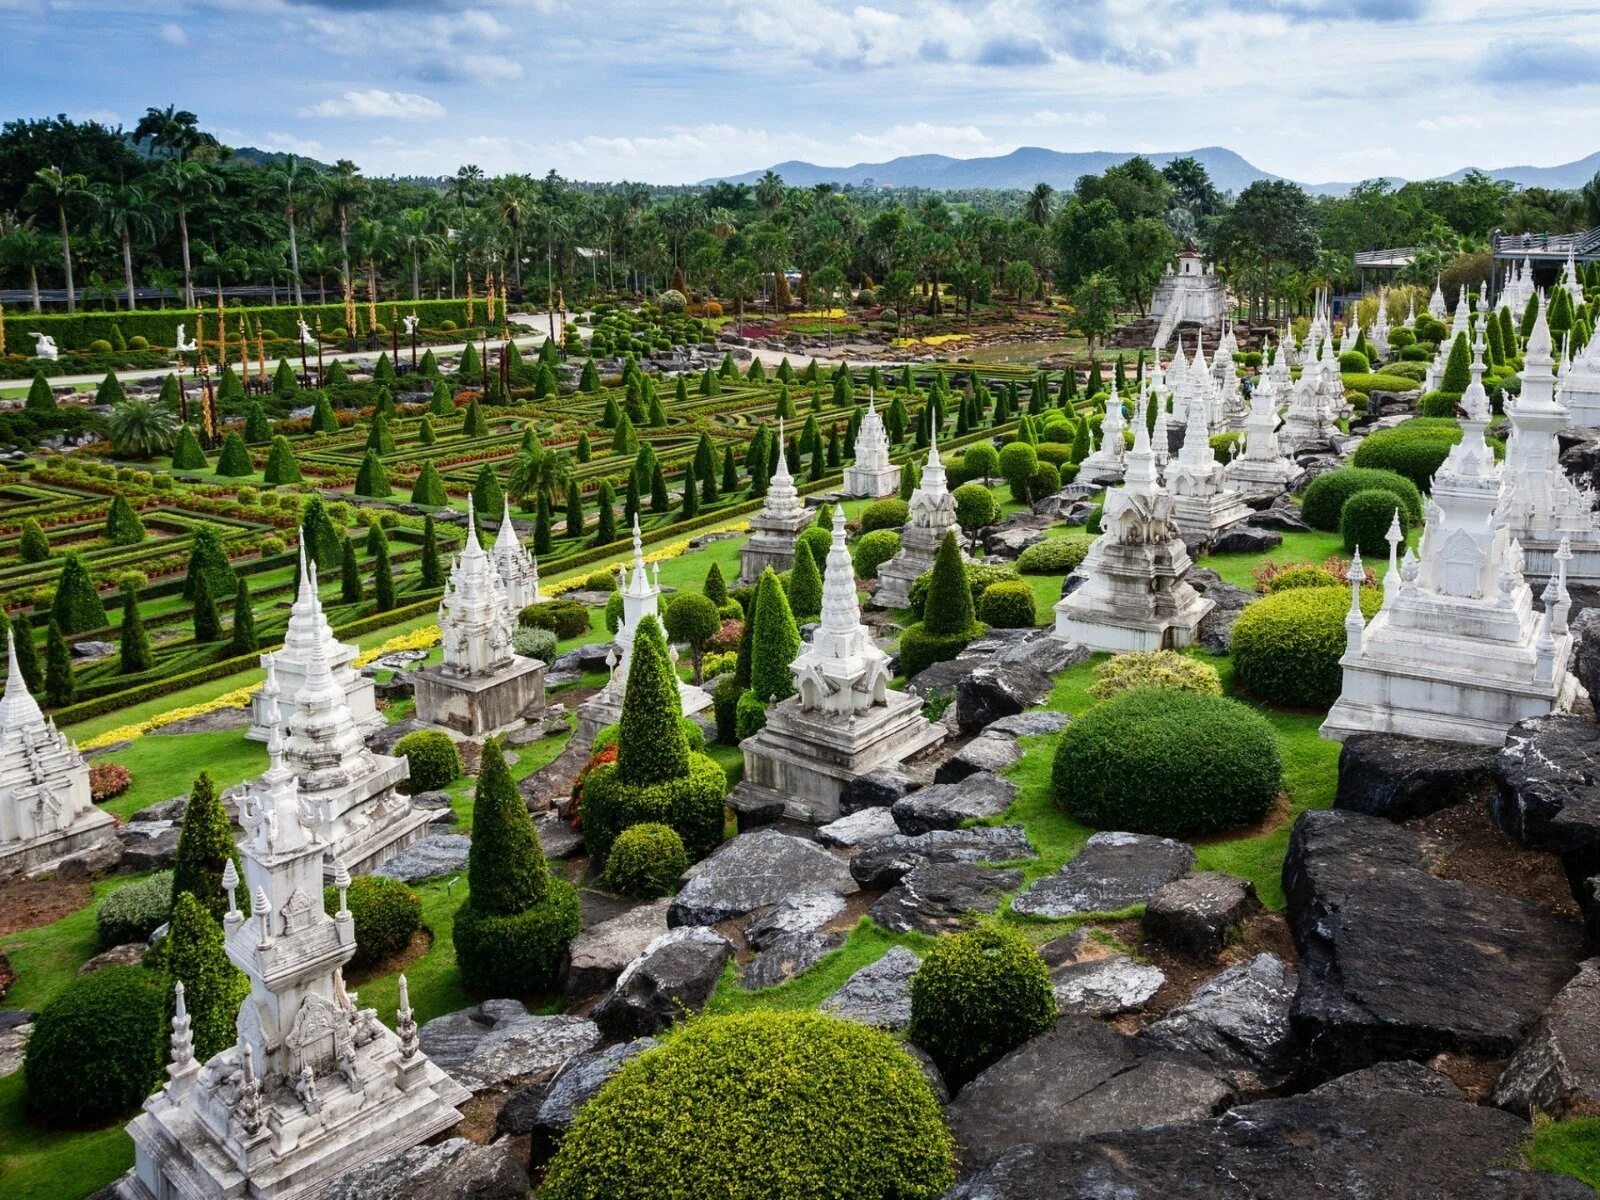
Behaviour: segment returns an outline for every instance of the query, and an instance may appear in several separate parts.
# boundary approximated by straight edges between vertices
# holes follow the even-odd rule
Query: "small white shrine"
[[[890,461],[888,439],[882,419],[876,411],[874,399],[869,395],[868,409],[856,433],[854,461],[844,469],[843,491],[846,496],[872,498],[896,496],[900,488],[901,468]]]
[[[1157,285],[1151,300],[1150,315],[1158,321],[1160,329],[1166,330],[1166,336],[1157,335],[1156,344],[1162,346],[1181,322],[1208,325],[1221,320],[1227,309],[1226,286],[1195,245],[1190,241],[1178,254]]]
[[[840,792],[851,779],[901,761],[941,741],[948,731],[923,717],[921,698],[889,689],[889,656],[874,644],[861,620],[853,567],[846,544],[843,512],[835,511],[832,543],[826,562],[820,625],[792,663],[796,694],[768,708],[765,727],[741,743],[745,764],[744,777],[731,802],[735,808],[781,806],[787,816],[821,824],[838,818]]]
[[[750,536],[741,548],[741,568],[738,582],[740,586],[755,586],[767,566],[780,574],[792,568],[798,535],[810,524],[812,516],[800,499],[787,464],[782,418],[778,425],[776,464],[761,510],[749,520]]]
[[[1252,511],[1237,492],[1226,482],[1224,466],[1217,461],[1210,439],[1207,403],[1191,403],[1184,439],[1177,457],[1167,466],[1166,486],[1172,497],[1172,525],[1186,543],[1196,546],[1207,543],[1220,534],[1245,522]]]
[[[1427,308],[1429,315],[1439,321],[1443,322],[1449,311],[1447,307],[1441,284],[1441,279],[1436,276],[1436,283],[1429,300]]]
[[[1500,470],[1484,437],[1490,414],[1480,361],[1461,403],[1463,434],[1435,475],[1418,557],[1408,549],[1402,562],[1396,557],[1403,538],[1397,518],[1389,532],[1390,553],[1381,607],[1369,623],[1363,623],[1358,596],[1364,574],[1357,560],[1351,568],[1352,604],[1347,620],[1342,692],[1321,728],[1322,735],[1340,740],[1354,733],[1377,732],[1498,747],[1515,722],[1569,707],[1577,687],[1567,668],[1573,641],[1566,622],[1570,605],[1565,584],[1565,546],[1556,551],[1557,572],[1543,591],[1544,613],[1534,611],[1532,592],[1523,575],[1522,550],[1497,512],[1501,490]]]
[[[1128,455],[1125,483],[1106,492],[1101,535],[1092,543],[1080,569],[1087,575],[1085,582],[1055,605],[1055,638],[1097,651],[1122,652],[1189,646],[1202,619],[1215,605],[1201,597],[1184,577],[1193,563],[1173,524],[1173,498],[1160,483],[1144,421],[1136,421],[1134,445]]]
[[[1251,398],[1250,411],[1245,428],[1244,451],[1223,467],[1224,478],[1247,502],[1267,500],[1292,490],[1303,476],[1305,471],[1283,452],[1277,432],[1281,419],[1277,409],[1278,384],[1271,372],[1260,375]]]
[[[961,536],[955,512],[955,501],[948,488],[946,475],[937,447],[937,428],[930,430],[930,448],[918,485],[910,499],[908,520],[901,530],[901,547],[896,556],[879,567],[877,588],[872,601],[876,606],[895,609],[907,607],[910,602],[910,589],[919,575],[931,570],[946,533],[955,532],[959,542]]]
[[[501,525],[492,552],[493,565],[500,578],[512,616],[526,607],[543,601],[536,558],[522,544],[513,527],[509,499],[506,497]],[[469,530],[476,531],[469,517]]]
[[[425,1141],[458,1123],[470,1093],[430,1061],[420,1048],[404,975],[400,977],[396,1031],[391,1031],[345,987],[341,969],[356,952],[355,922],[345,900],[351,872],[334,854],[325,812],[309,802],[288,762],[281,732],[274,726],[267,741],[272,763],[244,813],[243,880],[230,861],[222,878],[229,897],[224,923],[227,958],[250,978],[250,992],[237,1015],[238,1042],[204,1063],[196,1061],[181,982],[177,987],[167,1080],[126,1128],[135,1148],[135,1166],[115,1184],[120,1200],[313,1200],[335,1176]],[[323,905],[325,877],[339,889],[339,910],[330,916]]]
[[[1558,399],[1567,411],[1570,425],[1591,429],[1600,428],[1600,337],[1591,337],[1589,341],[1562,371],[1560,377]]]
[[[1098,447],[1080,463],[1076,481],[1086,483],[1120,480],[1123,474],[1123,463],[1127,448],[1124,433],[1126,427],[1120,398],[1113,383],[1111,393],[1107,399]],[[1177,384],[1172,379],[1182,358],[1181,348],[1167,377],[1169,385],[1175,389],[1182,386],[1181,375]]]
[[[300,551],[298,595],[292,605],[282,648],[259,656],[264,670],[271,658],[279,689],[276,704],[277,720],[286,721],[294,715],[295,699],[305,680],[311,647],[320,644],[334,677],[344,692],[351,714],[363,737],[386,727],[385,717],[376,709],[374,681],[352,666],[360,651],[356,645],[337,642],[320,602],[317,567],[314,560],[308,563],[303,542]],[[251,740],[266,742],[270,727],[265,718],[266,708],[261,689],[251,696],[251,723],[246,735]]]
[[[0,697],[0,877],[41,865],[88,848],[115,835],[115,818],[92,803],[88,767],[71,741],[44,714],[28,690],[17,659],[12,631],[7,627],[8,672],[4,697]]]
[[[1368,332],[1367,342],[1370,349],[1369,360],[1375,366],[1389,358],[1391,351],[1389,337],[1391,329],[1387,313],[1386,294],[1380,290],[1377,300],[1376,314],[1372,328]]]
[[[1330,381],[1328,363],[1324,360],[1307,359],[1299,379],[1290,386],[1289,401],[1279,438],[1285,449],[1293,455],[1309,451],[1327,451],[1333,449],[1340,434],[1335,410],[1330,402],[1334,388],[1342,389],[1335,367]]]
[[[614,646],[608,658],[610,676],[604,690],[578,706],[578,724],[575,737],[580,745],[589,745],[601,730],[619,721],[630,669],[633,641],[640,622],[645,616],[659,616],[661,588],[658,565],[653,576],[644,560],[640,527],[635,516],[632,533],[633,541],[632,570],[618,564],[618,589],[623,599],[623,611],[618,624]],[[682,715],[690,716],[710,706],[713,698],[702,689],[678,680]],[[677,660],[676,648],[668,647],[675,668]]]

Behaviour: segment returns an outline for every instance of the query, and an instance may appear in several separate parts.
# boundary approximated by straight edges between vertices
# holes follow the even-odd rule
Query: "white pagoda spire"
[[[513,526],[508,495],[504,500],[502,520],[492,553],[495,570],[499,574],[510,610],[515,614],[525,607],[543,600],[541,592],[536,558],[522,545]]]
[[[458,676],[482,677],[495,674],[510,664],[517,611],[509,602],[501,575],[476,538],[473,500],[468,494],[468,536],[466,546],[453,565],[437,611],[444,650],[444,670]]]
[[[887,654],[875,645],[861,621],[854,570],[846,545],[844,513],[835,509],[831,545],[826,561],[820,624],[809,643],[804,643],[791,666],[801,709],[851,716],[886,702],[889,671]]]

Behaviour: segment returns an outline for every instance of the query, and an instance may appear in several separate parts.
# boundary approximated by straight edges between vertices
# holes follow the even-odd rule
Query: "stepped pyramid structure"
[[[1244,523],[1252,513],[1238,493],[1228,486],[1223,465],[1217,461],[1210,439],[1207,404],[1203,401],[1191,405],[1183,442],[1177,459],[1168,465],[1165,484],[1173,499],[1172,522],[1179,535],[1188,543],[1197,545],[1206,543],[1225,531]]]
[[[622,565],[617,566],[619,591],[623,599],[623,612],[618,624],[615,645],[608,659],[610,677],[603,691],[578,706],[578,725],[575,737],[580,745],[589,745],[601,729],[619,721],[629,673],[634,636],[641,620],[647,615],[659,617],[661,588],[658,566],[653,578],[644,560],[640,528],[636,516],[633,526],[632,572]],[[711,706],[712,697],[700,688],[680,681],[678,685],[682,715],[689,716]],[[675,666],[676,649],[669,647]]]
[[[741,550],[741,570],[738,580],[739,586],[754,586],[767,566],[780,574],[793,566],[795,544],[798,536],[810,523],[811,516],[799,497],[787,464],[782,418],[779,419],[777,461],[761,511],[749,521],[750,536]]]
[[[385,728],[385,718],[376,710],[373,680],[352,667],[360,651],[355,645],[337,642],[320,603],[316,562],[308,564],[303,543],[300,548],[299,590],[291,609],[283,647],[276,651],[262,654],[259,661],[265,670],[270,658],[276,673],[279,691],[274,711],[278,719],[286,721],[294,715],[295,698],[305,680],[311,646],[320,644],[336,681],[344,691],[351,714],[363,736]],[[262,691],[258,690],[251,698],[252,721],[246,736],[252,740],[266,742],[270,730]]]
[[[1107,401],[1099,445],[1080,465],[1076,480],[1085,483],[1121,479],[1126,446],[1123,434],[1126,424],[1114,382]],[[1183,360],[1181,345],[1167,378],[1175,398],[1185,385],[1179,367]]]
[[[8,671],[5,694],[0,700],[0,878],[83,850],[114,835],[114,817],[92,805],[88,766],[73,745],[44,714],[28,690],[19,665],[12,632],[7,628]]]
[[[1351,565],[1352,605],[1347,619],[1342,692],[1321,728],[1322,735],[1340,740],[1353,733],[1380,732],[1491,746],[1500,746],[1508,729],[1518,721],[1569,706],[1577,689],[1568,667],[1573,641],[1566,622],[1571,603],[1565,585],[1566,545],[1559,544],[1554,556],[1558,570],[1543,591],[1544,613],[1534,611],[1532,592],[1523,575],[1523,552],[1498,512],[1501,491],[1500,470],[1483,435],[1491,414],[1479,367],[1461,401],[1463,434],[1434,477],[1419,557],[1408,549],[1402,562],[1396,556],[1403,538],[1397,518],[1389,533],[1390,552],[1381,608],[1364,625],[1358,597],[1364,573],[1357,562]]]
[[[495,560],[479,544],[470,496],[466,545],[452,566],[438,609],[444,655],[442,664],[413,671],[418,719],[472,739],[512,725],[544,702],[544,662],[515,654],[511,645],[520,606],[513,606]],[[504,529],[495,551],[507,538]]]
[[[326,817],[301,791],[280,730],[274,726],[268,742],[271,765],[244,810],[243,880],[229,862],[223,878],[229,901],[224,924],[227,957],[250,978],[250,993],[237,1014],[237,1043],[202,1064],[194,1056],[182,986],[178,984],[167,1081],[127,1128],[135,1149],[135,1166],[115,1184],[121,1200],[311,1200],[322,1195],[330,1178],[421,1142],[455,1125],[470,1094],[421,1053],[404,975],[400,979],[397,1032],[390,1032],[344,983],[342,969],[356,951],[355,925],[345,899],[351,873],[333,853]],[[339,910],[330,917],[324,906],[324,878],[339,888]],[[247,912],[240,908],[237,890],[242,882]]]
[[[890,463],[888,438],[882,419],[876,411],[874,398],[869,394],[868,409],[857,432],[854,461],[844,471],[844,494],[854,497],[877,498],[896,496],[900,487],[901,467]]]
[[[1184,578],[1193,563],[1173,524],[1174,502],[1159,480],[1145,422],[1135,421],[1135,443],[1128,457],[1125,483],[1106,492],[1101,534],[1091,545],[1081,567],[1087,581],[1055,605],[1055,638],[1100,651],[1125,652],[1189,646],[1202,619],[1215,605],[1201,597]]]
[[[955,504],[937,448],[937,431],[930,428],[930,449],[919,483],[910,500],[908,520],[901,530],[901,548],[895,557],[880,566],[878,572],[879,585],[871,602],[887,609],[908,607],[911,586],[920,575],[931,569],[946,534],[953,531],[961,538],[955,512]]]
[[[1231,460],[1223,469],[1225,478],[1246,502],[1268,500],[1294,488],[1305,471],[1283,452],[1277,432],[1281,419],[1277,410],[1278,387],[1275,376],[1269,372],[1260,376],[1251,399],[1250,412],[1246,422],[1243,454]]]
[[[790,817],[821,823],[838,818],[840,792],[851,779],[899,762],[943,740],[947,731],[924,718],[919,697],[889,689],[888,655],[874,644],[861,621],[853,567],[846,545],[843,512],[835,511],[832,543],[826,562],[821,620],[809,643],[803,643],[791,667],[797,694],[769,707],[764,728],[741,743],[745,765],[743,780],[730,802],[736,810],[781,808]]]
[[[434,814],[413,807],[409,797],[395,790],[410,775],[406,758],[378,754],[368,749],[330,666],[323,643],[312,645],[305,679],[294,698],[293,714],[285,721],[279,720],[275,660],[269,657],[267,678],[262,690],[270,746],[278,743],[284,764],[294,778],[305,811],[319,813],[330,849],[359,875],[369,872],[419,838]],[[279,781],[271,771],[245,785],[240,810],[259,804]]]
[[[509,498],[506,498],[500,527],[492,553],[493,563],[502,583],[510,610],[513,616],[529,605],[542,602],[537,562],[533,556],[521,543],[512,524]]]

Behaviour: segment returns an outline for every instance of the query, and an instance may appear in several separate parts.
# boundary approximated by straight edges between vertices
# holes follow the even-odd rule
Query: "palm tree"
[[[330,245],[326,242],[316,241],[304,246],[300,252],[301,267],[307,275],[316,279],[318,292],[318,304],[327,304],[326,275],[337,266],[338,261]]]
[[[375,304],[378,299],[378,261],[390,248],[392,241],[392,232],[386,224],[373,218],[363,218],[352,227],[351,238],[356,256],[364,263],[367,272],[369,299]]]
[[[289,272],[292,280],[294,301],[297,306],[303,305],[300,277],[296,221],[297,207],[301,199],[309,199],[319,194],[324,189],[320,173],[292,154],[284,156],[280,163],[266,172],[264,178],[269,187],[280,194],[288,227]]]
[[[195,297],[192,274],[188,214],[191,208],[218,190],[219,182],[215,173],[201,163],[179,159],[169,160],[158,169],[153,180],[155,194],[164,199],[173,207],[180,235],[183,281],[183,303],[186,308],[195,308]]]
[[[1054,189],[1050,184],[1041,181],[1032,188],[1025,202],[1025,216],[1027,221],[1037,226],[1047,225],[1050,220]]]
[[[339,231],[343,282],[348,284],[350,280],[350,260],[348,240],[351,208],[361,200],[367,188],[367,182],[361,177],[359,168],[351,160],[339,159],[327,175],[327,196],[337,212]]]
[[[165,157],[182,161],[195,151],[204,147],[217,147],[219,143],[214,136],[199,129],[197,114],[168,105],[164,110],[150,106],[135,127],[132,136],[135,143],[150,141],[152,152],[160,151]]]
[[[68,208],[84,202],[93,203],[98,199],[85,176],[78,173],[65,174],[56,165],[37,170],[23,197],[23,204],[33,210],[53,208],[57,214],[64,270],[68,313],[75,312],[76,304],[71,247],[67,216]]]
[[[526,175],[512,174],[503,177],[496,183],[493,194],[493,202],[501,220],[510,232],[512,241],[513,276],[519,297],[522,293],[522,268],[521,237],[533,199],[534,181]]]
[[[444,240],[432,230],[432,216],[425,208],[407,208],[399,214],[394,227],[394,239],[397,246],[409,257],[411,269],[411,292],[413,301],[420,299],[420,260],[426,254],[441,247]]]
[[[240,247],[234,246],[226,249],[214,248],[202,241],[196,241],[194,245],[201,264],[215,279],[217,297],[220,302],[224,276],[238,278],[248,273],[251,266],[250,256]],[[191,301],[189,307],[195,307]]]
[[[784,185],[781,177],[769,169],[762,176],[755,186],[755,198],[758,205],[770,217],[776,214],[782,204],[784,196]]]
[[[166,211],[151,200],[144,190],[136,184],[120,184],[109,188],[98,189],[101,219],[106,231],[118,239],[121,247],[128,310],[133,311],[137,307],[131,248],[135,237],[145,240],[154,240],[158,227],[165,223]]]
[[[0,261],[10,270],[28,272],[32,311],[36,313],[42,311],[38,280],[38,271],[58,260],[60,253],[59,240],[53,235],[40,232],[27,222],[16,225],[0,239]]]
[[[171,449],[177,438],[178,421],[170,406],[143,397],[134,397],[115,404],[106,422],[113,449],[119,454],[144,460]]]

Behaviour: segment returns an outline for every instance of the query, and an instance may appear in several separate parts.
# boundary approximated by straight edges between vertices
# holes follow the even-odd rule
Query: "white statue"
[[[402,317],[402,321],[405,333],[407,337],[411,337],[415,335],[417,327],[419,323],[419,318],[414,315],[407,315]]]
[[[181,353],[194,352],[197,348],[197,342],[192,340],[185,341],[186,328],[185,324],[179,324],[176,330],[175,351]]]
[[[296,323],[298,332],[298,339],[302,347],[310,343],[311,339],[311,330],[303,318],[299,318]]]
[[[35,351],[33,357],[48,361],[56,361],[59,356],[59,350],[52,336],[31,331],[29,335],[35,340]]]

